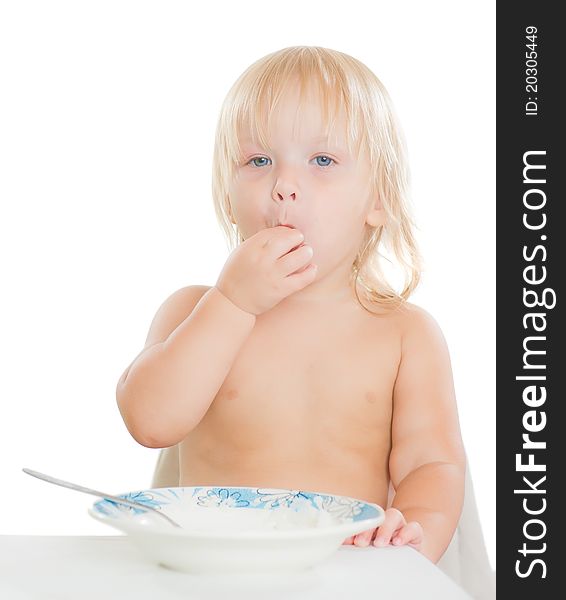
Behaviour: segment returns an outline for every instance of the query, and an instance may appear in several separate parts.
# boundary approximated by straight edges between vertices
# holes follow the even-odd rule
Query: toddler
[[[213,287],[189,284],[166,298],[152,321],[144,350],[130,364],[117,384],[117,403],[129,432],[141,445],[155,449],[179,445],[180,486],[217,485],[291,489],[349,496],[387,507],[389,486],[395,493],[381,526],[344,540],[360,546],[409,545],[437,563],[453,536],[462,509],[466,460],[461,438],[448,349],[438,325],[428,312],[406,300],[419,282],[420,260],[408,205],[408,174],[403,141],[389,96],[378,78],[361,62],[343,53],[319,47],[298,46],[277,51],[255,62],[238,78],[225,99],[218,122],[213,161],[213,197],[217,216],[233,248]],[[389,283],[380,261],[387,250],[405,276],[400,293]]]

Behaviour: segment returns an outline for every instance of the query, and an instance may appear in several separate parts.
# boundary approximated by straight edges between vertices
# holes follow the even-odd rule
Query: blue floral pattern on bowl
[[[321,563],[340,547],[345,538],[378,526],[384,521],[384,511],[380,506],[353,498],[302,490],[220,486],[196,486],[149,489],[123,494],[121,498],[130,499],[159,511],[176,521],[181,528],[170,527],[162,519],[153,519],[153,510],[132,507],[105,499],[97,501],[88,511],[94,518],[126,533],[145,555],[157,564],[188,573],[276,573],[303,570]]]
[[[216,508],[220,507],[274,510],[284,507],[297,511],[310,507],[327,512],[341,521],[359,521],[378,517],[384,512],[379,506],[352,498],[297,490],[252,488],[248,487],[179,487],[177,488],[163,488],[138,491],[120,495],[118,497],[135,501],[159,510],[172,504],[177,504],[181,501],[204,508]],[[121,518],[127,515],[144,513],[143,509],[131,507],[108,500],[100,500],[94,504],[93,511],[108,517]]]

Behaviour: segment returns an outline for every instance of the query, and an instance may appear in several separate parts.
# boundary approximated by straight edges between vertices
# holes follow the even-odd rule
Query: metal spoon
[[[30,469],[24,468],[22,470],[26,473],[44,481],[64,487],[92,495],[118,503],[141,509],[145,511],[150,511],[165,519],[169,524],[180,529],[181,525],[165,514],[154,508],[135,501],[122,498],[113,495],[98,491],[52,477]]]

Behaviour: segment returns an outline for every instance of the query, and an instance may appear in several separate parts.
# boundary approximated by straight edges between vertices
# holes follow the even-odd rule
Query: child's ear
[[[366,221],[370,226],[377,227],[385,225],[385,220],[386,215],[380,200],[378,196],[375,201],[371,206],[368,212],[366,217]]]

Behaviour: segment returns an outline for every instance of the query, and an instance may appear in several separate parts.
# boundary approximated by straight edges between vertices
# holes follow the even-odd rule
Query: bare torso
[[[401,354],[400,318],[398,311],[371,315],[353,299],[351,303],[336,311],[325,313],[319,309],[299,316],[291,311],[274,309],[257,317],[255,325],[205,416],[198,425],[180,444],[180,486],[219,485],[318,491],[354,497],[386,506],[389,483],[388,464],[391,445],[392,396]]]

